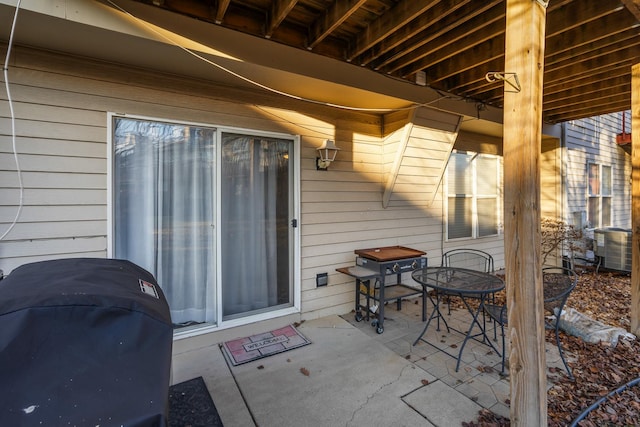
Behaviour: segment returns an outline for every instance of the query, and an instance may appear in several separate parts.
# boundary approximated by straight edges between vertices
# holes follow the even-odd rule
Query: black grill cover
[[[49,261],[26,264],[14,270],[0,282],[0,426],[165,426],[167,421],[172,343],[172,324],[166,300],[152,274],[128,261],[121,260],[80,258]]]

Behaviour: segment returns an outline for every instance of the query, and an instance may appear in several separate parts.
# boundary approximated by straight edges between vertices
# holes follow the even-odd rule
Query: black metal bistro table
[[[442,319],[448,331],[451,329],[442,315],[439,308],[442,293],[456,294],[461,298],[472,317],[468,330],[464,333],[465,337],[457,356],[456,372],[458,371],[464,347],[469,339],[482,336],[482,342],[488,343],[498,355],[500,352],[488,338],[483,324],[478,321],[478,316],[482,312],[486,297],[505,288],[503,280],[493,274],[461,268],[451,267],[426,267],[412,271],[412,278],[423,286],[425,292],[433,305],[434,309],[428,319],[422,332],[412,345],[416,345],[421,340],[449,354],[423,338],[432,320],[436,318],[438,323]],[[480,303],[474,308],[466,300],[471,297]],[[428,293],[427,287],[436,291],[435,301]],[[476,327],[480,332],[473,333]]]

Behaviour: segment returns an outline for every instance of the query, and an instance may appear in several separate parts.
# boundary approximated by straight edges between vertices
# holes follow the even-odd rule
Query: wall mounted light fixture
[[[340,149],[335,144],[333,140],[326,139],[320,147],[317,148],[318,153],[318,157],[316,159],[316,164],[317,170],[327,170],[330,163],[334,161],[337,153]]]

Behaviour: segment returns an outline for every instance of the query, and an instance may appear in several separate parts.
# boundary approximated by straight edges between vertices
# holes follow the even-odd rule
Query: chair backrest
[[[458,267],[490,273],[494,273],[494,266],[493,257],[489,254],[483,251],[475,249],[455,249],[444,253],[442,257],[442,266],[449,267]]]
[[[544,295],[544,309],[551,314],[560,313],[570,294],[577,284],[578,277],[574,270],[564,267],[548,267],[542,269],[542,275]]]

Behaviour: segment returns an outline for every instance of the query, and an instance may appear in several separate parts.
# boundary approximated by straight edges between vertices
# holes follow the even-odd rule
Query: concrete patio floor
[[[508,418],[509,380],[500,375],[500,356],[486,344],[470,340],[465,347],[459,370],[455,371],[456,359],[424,342],[412,345],[423,329],[420,303],[415,300],[403,301],[401,311],[396,311],[396,304],[388,304],[385,309],[384,333],[378,334],[368,321],[355,322],[353,312],[304,322],[297,328],[312,344],[238,366],[230,366],[218,345],[193,350],[175,356],[173,363],[173,382],[178,383],[199,376],[203,377],[225,426],[366,426],[459,426],[463,422],[476,420],[481,409],[486,408]],[[437,331],[433,321],[425,337],[431,343],[456,354],[464,337],[456,332]],[[467,310],[455,309],[445,317],[450,326],[464,331],[471,319]],[[547,366],[562,367],[556,347],[547,342]],[[497,348],[501,346],[498,335]]]

